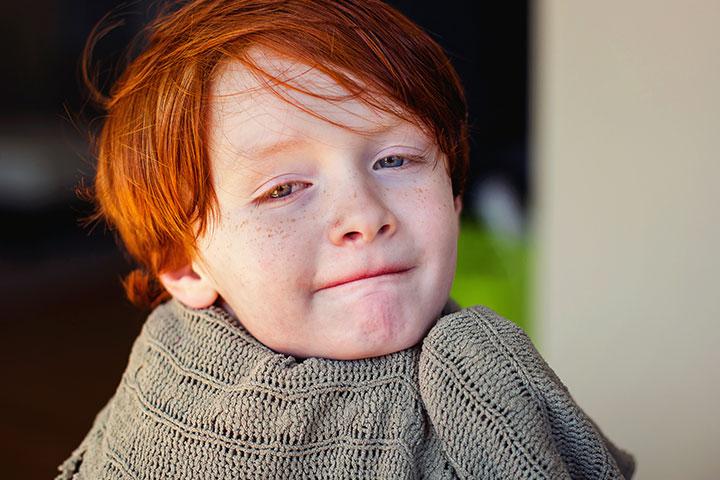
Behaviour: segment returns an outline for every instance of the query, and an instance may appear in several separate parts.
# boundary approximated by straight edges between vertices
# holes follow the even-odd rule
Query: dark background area
[[[99,114],[88,105],[79,81],[78,63],[87,34],[101,17],[120,4],[109,0],[36,0],[32,2],[4,1],[0,6],[2,56],[0,86],[0,296],[2,302],[0,372],[5,384],[0,400],[0,447],[4,478],[52,478],[56,468],[81,441],[97,412],[113,393],[127,361],[130,346],[146,315],[125,302],[119,280],[131,267],[116,246],[113,235],[100,225],[93,229],[81,227],[79,220],[93,208],[76,196],[74,189],[83,178],[92,181],[93,161],[86,141],[91,123]],[[468,184],[470,197],[487,178],[501,178],[523,206],[527,205],[528,2],[476,3],[471,13],[465,1],[428,2],[407,0],[391,2],[422,26],[445,48],[463,79],[469,100],[472,129],[472,173]],[[150,2],[131,2],[120,9],[126,22],[98,45],[96,57],[102,59],[105,77],[110,78],[125,46],[147,19]]]

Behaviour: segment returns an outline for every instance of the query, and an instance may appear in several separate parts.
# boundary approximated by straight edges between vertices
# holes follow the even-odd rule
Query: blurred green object
[[[530,243],[527,237],[517,238],[503,237],[492,233],[475,222],[463,221],[458,245],[458,261],[455,279],[451,295],[463,308],[479,304],[487,306],[518,325],[530,335],[532,329],[528,315],[530,266]]]

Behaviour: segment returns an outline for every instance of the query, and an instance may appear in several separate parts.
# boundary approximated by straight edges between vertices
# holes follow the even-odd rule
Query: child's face
[[[209,142],[214,184],[219,202],[220,218],[199,241],[200,260],[192,264],[200,280],[218,294],[252,335],[273,350],[301,357],[316,356],[339,359],[367,358],[403,350],[419,342],[431,327],[448,298],[455,269],[460,201],[454,199],[443,156],[419,128],[353,100],[331,103],[292,91],[283,91],[305,107],[337,123],[373,133],[358,133],[321,120],[282,100],[267,90],[239,63],[229,63],[218,75],[210,99]],[[256,54],[260,66],[283,78],[293,77],[305,88],[324,96],[344,93],[337,84],[316,70],[276,56]]]

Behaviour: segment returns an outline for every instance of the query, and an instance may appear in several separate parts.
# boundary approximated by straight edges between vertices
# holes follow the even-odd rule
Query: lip
[[[415,267],[395,266],[388,266],[370,270],[364,270],[339,279],[337,279],[323,285],[314,291],[317,292],[348,284],[354,282],[371,278],[405,273],[413,269]]]

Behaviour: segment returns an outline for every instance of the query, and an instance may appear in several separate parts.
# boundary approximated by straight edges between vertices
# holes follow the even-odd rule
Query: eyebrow
[[[249,156],[252,158],[259,157],[272,156],[290,150],[294,149],[307,144],[305,139],[297,137],[292,137],[287,139],[263,145],[256,146],[249,151]]]
[[[307,139],[300,137],[290,137],[290,138],[267,144],[262,144],[249,149],[248,156],[252,158],[273,156],[308,144]],[[399,128],[399,124],[378,124],[375,128],[363,129],[362,134],[370,136],[383,135]]]

